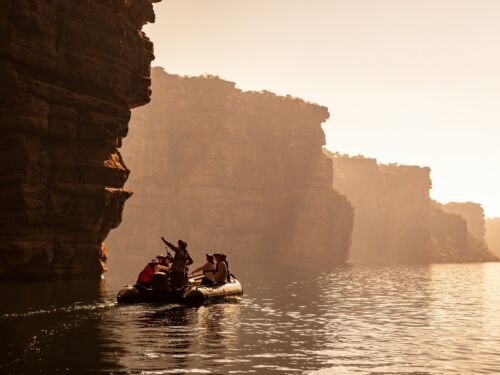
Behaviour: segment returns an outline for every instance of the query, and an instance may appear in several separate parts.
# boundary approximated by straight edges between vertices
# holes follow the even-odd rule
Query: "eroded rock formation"
[[[0,8],[0,131],[0,278],[41,278],[98,275],[102,272],[106,256],[102,243],[110,230],[119,224],[124,203],[130,194],[122,189],[129,173],[117,149],[127,134],[130,109],[148,102],[150,94],[150,62],[153,58],[152,44],[140,30],[145,23],[154,20],[152,0],[105,0],[97,1],[75,0],[4,0]]]
[[[162,250],[159,235],[164,234],[173,240],[184,238],[196,257],[205,252],[219,249],[229,252],[232,258],[262,256],[266,259],[287,259],[299,262],[298,256],[309,258],[324,256],[325,261],[344,262],[347,257],[352,226],[352,208],[347,200],[331,188],[332,171],[331,161],[322,154],[324,135],[320,124],[329,117],[327,109],[295,98],[277,96],[269,92],[244,92],[235,88],[235,84],[212,76],[191,78],[167,74],[160,67],[152,70],[153,88],[152,103],[133,112],[131,132],[123,149],[127,162],[133,172],[126,186],[135,192],[126,207],[123,224],[109,239],[121,258],[139,263]]]
[[[388,165],[378,164],[376,160],[359,156],[357,157],[335,154],[324,151],[333,161],[334,175],[333,186],[350,200],[354,207],[355,213],[351,259],[354,263],[414,263],[488,261],[496,259],[481,240],[468,233],[467,224],[464,218],[456,214],[445,212],[444,207],[430,199],[429,192],[432,185],[429,168],[392,164]]]

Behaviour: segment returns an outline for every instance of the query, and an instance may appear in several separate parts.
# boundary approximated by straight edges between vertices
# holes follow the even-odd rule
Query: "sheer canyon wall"
[[[352,208],[345,197],[331,189],[332,172],[331,161],[321,153],[325,140],[321,125],[329,116],[328,109],[296,98],[277,96],[269,92],[242,92],[234,84],[212,76],[198,77],[181,77],[168,74],[161,68],[153,68],[152,72],[153,94],[150,105],[133,111],[131,132],[122,151],[133,174],[126,186],[135,192],[125,209],[123,225],[110,236],[109,244],[113,247],[112,257],[142,265],[148,256],[163,252],[160,239],[162,233],[172,241],[182,238],[187,241],[193,254],[198,257],[208,251],[223,250],[233,257],[290,260],[297,263],[304,258],[324,257],[325,261],[343,263],[348,255],[353,217]]]
[[[432,185],[429,168],[394,164],[388,165],[378,164],[376,160],[359,156],[353,157],[325,152],[333,161],[334,175],[333,186],[353,203],[355,213],[351,257],[352,263],[418,263],[483,261],[496,260],[482,240],[469,233],[466,220],[457,214],[446,212],[445,207],[430,199],[429,192]]]
[[[97,1],[75,0],[4,0],[0,9],[0,134],[0,278],[43,278],[100,275],[105,265],[106,253],[102,244],[109,231],[120,223],[124,202],[131,194],[122,189],[129,173],[118,150],[122,140],[127,134],[131,108],[148,103],[150,94],[150,63],[153,58],[152,44],[141,31],[143,25],[154,20],[152,0],[105,0]]]

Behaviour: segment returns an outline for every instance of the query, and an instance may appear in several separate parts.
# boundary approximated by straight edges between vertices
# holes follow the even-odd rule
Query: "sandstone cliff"
[[[99,275],[105,266],[105,249],[102,243],[109,231],[120,223],[124,202],[131,194],[122,189],[129,173],[117,149],[127,134],[130,109],[148,102],[150,93],[150,62],[153,58],[151,43],[140,30],[145,23],[154,20],[152,0],[105,0],[97,1],[75,0],[4,0],[0,9],[0,137],[0,278],[39,278]]]
[[[486,221],[486,232],[485,239],[490,249],[500,258],[500,218],[493,218]]]
[[[159,67],[152,71],[153,93],[151,105],[134,111],[131,132],[122,151],[133,173],[126,186],[135,192],[126,207],[123,225],[109,237],[116,257],[141,264],[147,257],[163,251],[159,237],[162,233],[173,240],[184,238],[195,256],[218,249],[228,251],[233,259],[261,256],[270,261],[274,259],[300,261],[297,256],[309,258],[324,256],[327,261],[344,262],[348,253],[353,216],[349,201],[331,189],[332,170],[331,161],[322,154],[324,135],[320,124],[329,117],[327,109],[295,98],[277,96],[269,92],[242,92],[234,84],[211,76],[191,78],[167,74]]]
[[[355,213],[351,257],[352,263],[416,263],[486,261],[495,259],[482,241],[469,234],[466,221],[459,215],[446,212],[440,204],[431,200],[429,194],[432,185],[429,168],[394,164],[388,165],[378,164],[376,160],[359,156],[353,157],[325,152],[333,161],[334,175],[333,186],[353,203]]]

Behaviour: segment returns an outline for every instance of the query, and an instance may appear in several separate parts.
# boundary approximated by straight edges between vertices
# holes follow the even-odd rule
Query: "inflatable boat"
[[[211,285],[200,285],[201,277],[190,278],[187,286],[181,289],[175,290],[171,290],[165,286],[164,276],[155,274],[152,287],[148,288],[138,285],[126,286],[119,291],[117,295],[117,301],[120,303],[134,304],[132,303],[178,303],[190,305],[197,305],[215,302],[240,296],[244,293],[240,282],[233,275],[228,282]]]
[[[186,304],[195,305],[209,303],[227,299],[233,297],[241,296],[243,293],[242,287],[239,281],[235,278],[231,277],[230,281],[222,284],[206,285],[201,285],[191,284],[186,290],[182,297],[181,302]]]

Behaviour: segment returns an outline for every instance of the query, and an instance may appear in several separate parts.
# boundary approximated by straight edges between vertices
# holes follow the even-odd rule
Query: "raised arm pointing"
[[[165,245],[166,245],[175,252],[177,252],[178,248],[174,245],[168,241],[162,236],[161,238]]]

